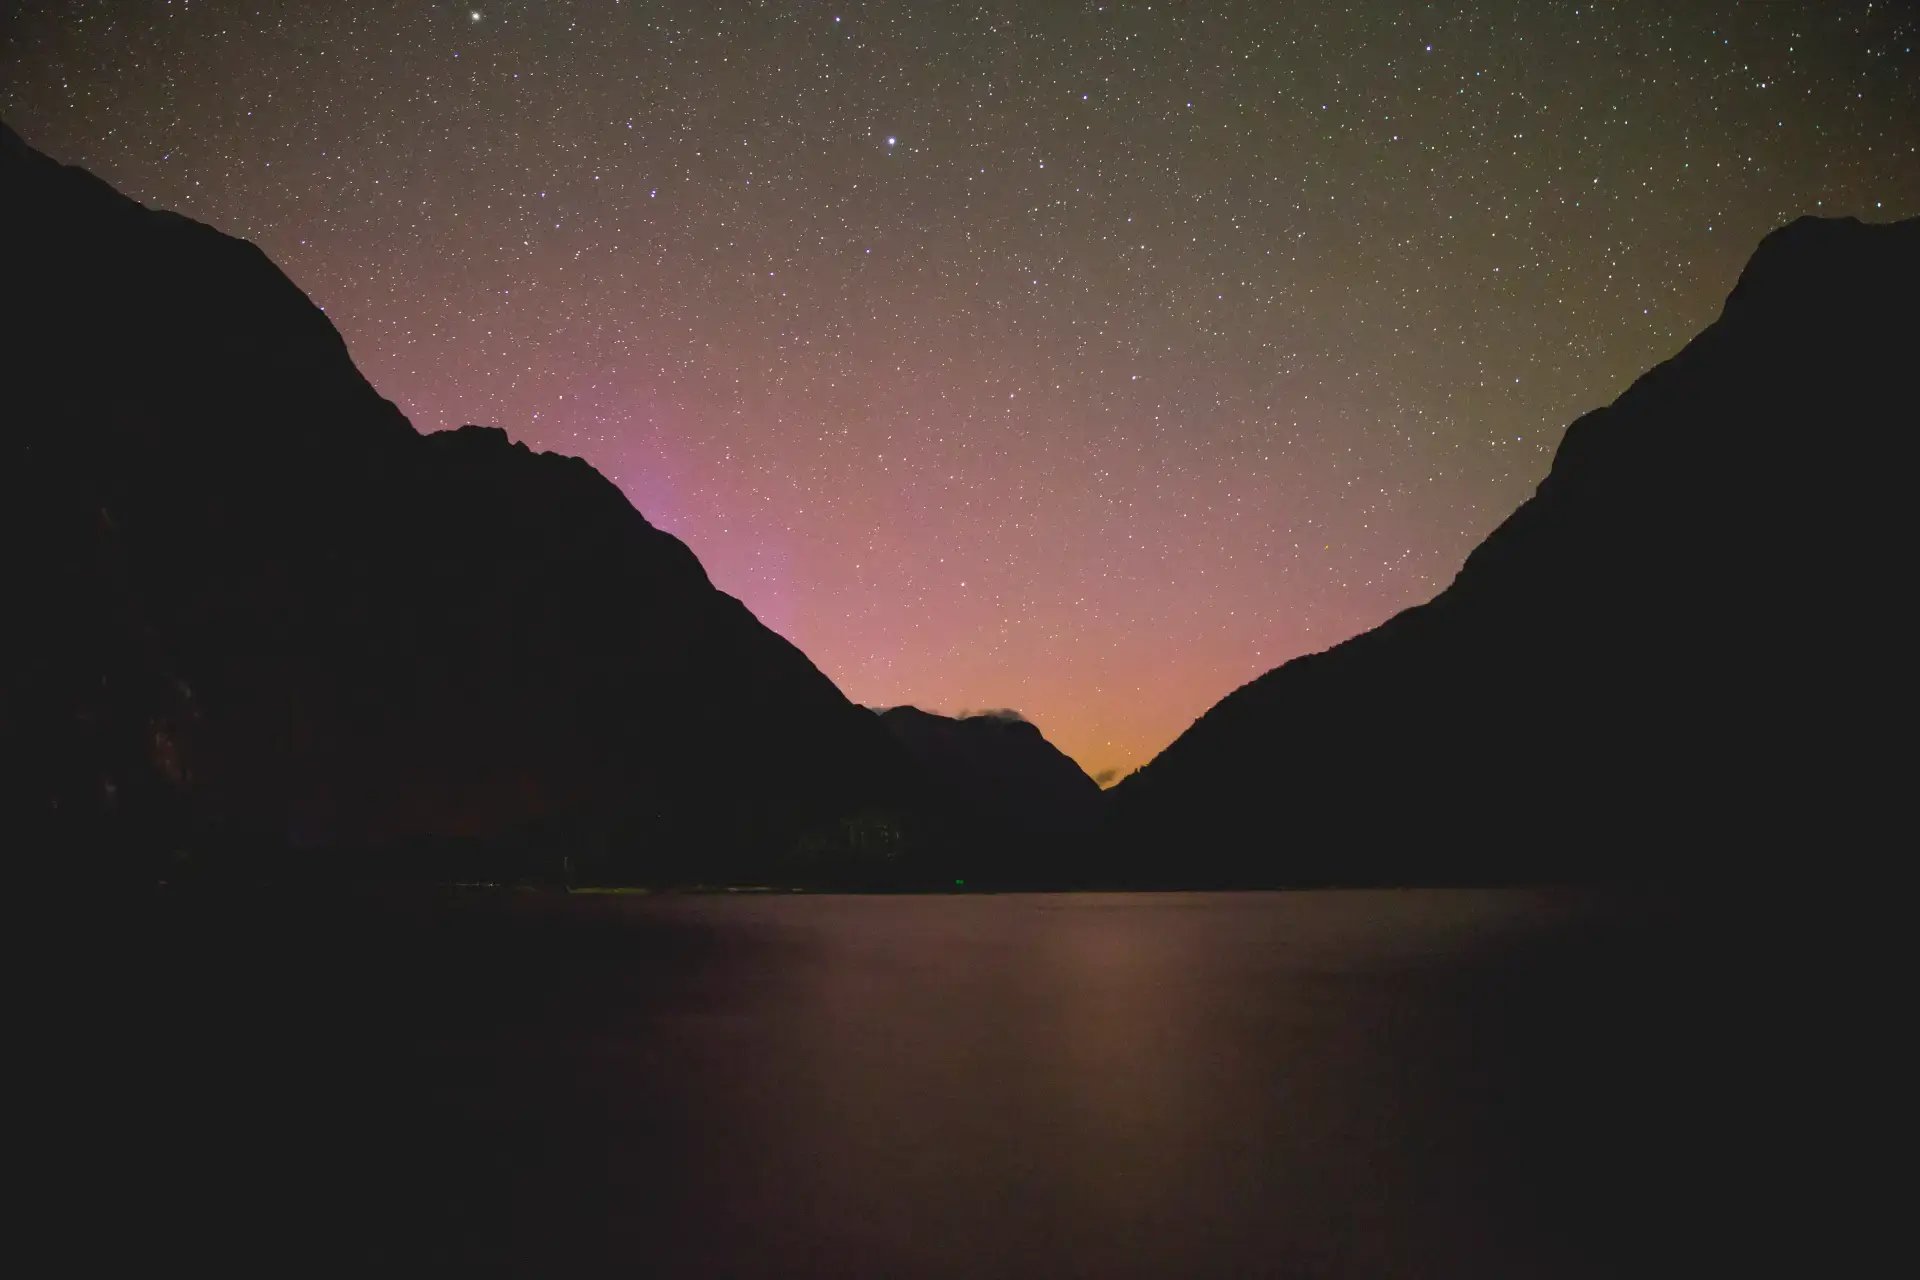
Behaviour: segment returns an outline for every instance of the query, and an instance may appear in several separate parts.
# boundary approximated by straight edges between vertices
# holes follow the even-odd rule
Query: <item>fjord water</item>
[[[1650,1274],[1726,1264],[1751,1247],[1779,1179],[1792,1099],[1763,1092],[1749,1039],[1753,956],[1691,906],[1548,890],[919,897],[483,895],[312,908],[288,901],[147,903],[140,942],[93,972],[93,995],[68,1029],[62,1087],[89,1100],[68,1108],[46,1182],[56,1202],[89,1206],[111,1229],[82,1236],[150,1258],[236,1255],[275,1271],[323,1258],[357,1265],[673,1276],[1430,1276]],[[1791,1019],[1791,993],[1773,984],[1770,1017]]]

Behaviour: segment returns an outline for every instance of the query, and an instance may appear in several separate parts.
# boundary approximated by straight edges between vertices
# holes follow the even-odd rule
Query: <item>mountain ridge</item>
[[[333,324],[254,246],[176,214],[146,209],[91,175],[36,153],[9,129],[0,136],[10,344],[6,567],[24,625],[11,629],[1,701],[10,823],[61,858],[274,857],[290,848],[365,854],[384,868],[460,866],[462,874],[576,871],[666,881],[764,874],[804,838],[864,811],[911,808],[920,782],[901,748],[796,648],[715,587],[686,545],[655,527],[585,461],[530,450],[490,427],[420,435],[359,373]]]
[[[974,885],[1000,887],[1057,887],[1084,873],[1082,845],[1095,828],[1103,798],[1098,784],[1019,713],[995,712],[949,717],[907,705],[875,710],[878,718],[906,748],[926,775],[930,802],[958,847],[952,864]]]
[[[1863,841],[1895,789],[1889,758],[1866,745],[1900,724],[1904,470],[1891,464],[1917,423],[1907,364],[1919,346],[1920,224],[1798,219],[1762,241],[1711,326],[1568,429],[1538,490],[1473,550],[1448,588],[1365,634],[1269,671],[1225,697],[1149,763],[1106,794],[1027,724],[855,707],[802,652],[713,585],[696,557],[581,459],[533,450],[486,426],[422,435],[360,375],[334,325],[254,246],[176,214],[144,208],[86,172],[48,160],[0,125],[11,424],[4,436],[5,567],[21,624],[6,631],[0,719],[9,821],[50,857],[215,858],[305,848],[433,873],[574,874],[665,883],[796,877],[853,885],[922,885],[962,865],[997,883],[1209,886],[1585,879],[1751,872],[1783,842]]]
[[[1837,699],[1870,696],[1890,672],[1882,659],[1861,667],[1893,619],[1874,603],[1875,578],[1896,564],[1898,493],[1886,469],[1858,468],[1851,449],[1872,431],[1897,447],[1915,422],[1915,395],[1898,370],[1920,343],[1908,297],[1920,286],[1920,221],[1885,224],[1807,218],[1775,230],[1757,248],[1715,323],[1608,404],[1573,422],[1537,492],[1474,549],[1449,587],[1361,636],[1271,670],[1220,700],[1166,749],[1114,789],[1110,831],[1131,877],[1157,883],[1180,879],[1173,847],[1186,840],[1208,848],[1185,865],[1204,883],[1300,883],[1555,878],[1725,871],[1724,859],[1676,848],[1820,832],[1818,803],[1781,800],[1797,786],[1857,803],[1836,761],[1819,759],[1793,736],[1865,732]],[[1851,647],[1808,614],[1875,616]],[[1754,615],[1785,580],[1798,608],[1761,621]],[[1481,842],[1481,849],[1449,857],[1434,842]],[[1532,857],[1530,841],[1578,846]],[[1610,860],[1603,847],[1626,842],[1637,850]],[[1786,492],[1801,497],[1792,516],[1777,505]],[[1781,818],[1768,824],[1743,812],[1756,806]],[[1864,777],[1874,761],[1851,758]]]

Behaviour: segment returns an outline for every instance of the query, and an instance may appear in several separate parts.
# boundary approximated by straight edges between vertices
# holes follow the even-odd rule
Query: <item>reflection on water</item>
[[[1672,1229],[1689,1226],[1695,1246],[1719,1228],[1698,1183],[1673,1175],[1675,1163],[1729,1152],[1728,1086],[1694,1063],[1718,1034],[1699,991],[1722,981],[1635,925],[1634,910],[1567,893],[1428,892],[885,897],[504,898],[300,915],[281,905],[191,913],[142,944],[150,960],[123,994],[122,1019],[93,1022],[100,1062],[141,1041],[173,1046],[114,1125],[158,1249],[207,1246],[203,1192],[240,1207],[214,1235],[230,1243],[248,1221],[283,1249],[290,1238],[361,1261],[555,1272],[754,1276],[1300,1276],[1641,1274],[1689,1259]],[[155,1192],[186,1148],[226,1171],[176,1203]],[[91,1168],[67,1171],[98,1201],[129,1194]]]
[[[752,942],[741,970],[724,957],[726,997],[702,985],[688,1007],[656,1005],[619,1025],[611,1044],[649,1050],[627,1084],[671,1115],[672,1257],[689,1269],[781,1271],[803,1256],[819,1274],[1246,1275],[1271,1270],[1380,1274],[1442,1260],[1522,1266],[1536,1243],[1496,1220],[1463,1119],[1481,1109],[1461,977],[1490,949],[1571,909],[1541,895],[1324,894],[681,901],[644,909]],[[661,1225],[641,1212],[634,1245]]]

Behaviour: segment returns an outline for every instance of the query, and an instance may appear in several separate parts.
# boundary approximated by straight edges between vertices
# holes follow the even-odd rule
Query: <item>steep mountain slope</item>
[[[423,437],[359,375],[333,325],[254,246],[174,214],[145,209],[84,172],[54,164],[8,131],[0,141],[0,220],[7,252],[5,422],[0,441],[10,622],[0,680],[7,827],[69,857],[217,849],[419,850],[451,840],[601,861],[613,873],[674,878],[761,867],[807,831],[907,801],[916,774],[892,737],[793,648],[710,584],[694,556],[582,461],[513,446],[502,432],[474,427]]]
[[[1100,788],[1075,762],[1047,740],[1034,724],[1015,714],[998,712],[950,718],[906,705],[881,710],[878,717],[911,754],[927,776],[930,799],[951,838],[960,845],[952,865],[974,884],[1010,886],[1066,883],[1078,875],[1078,846],[1093,830],[1102,803]]]
[[[1886,738],[1903,730],[1911,633],[1901,602],[1910,582],[1907,454],[1920,411],[1913,366],[1920,341],[1920,220],[1888,225],[1804,218],[1765,239],[1714,324],[1615,401],[1572,424],[1538,493],[1486,539],[1440,596],[1351,641],[1273,670],[1222,700],[1156,759],[1112,792],[1113,876],[1143,882],[1296,883],[1737,874],[1788,866],[1803,872],[1874,852],[1896,796]]]

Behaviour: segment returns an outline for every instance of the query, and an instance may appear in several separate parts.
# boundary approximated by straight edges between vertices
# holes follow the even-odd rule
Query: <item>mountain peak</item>
[[[875,711],[879,719],[903,745],[927,775],[936,806],[972,853],[970,883],[1007,885],[1034,884],[1060,873],[1063,846],[1075,843],[1092,830],[1102,798],[1099,786],[1069,757],[1045,739],[1037,725],[1007,709],[951,718],[907,705]]]
[[[1902,470],[1885,463],[1920,418],[1909,366],[1920,341],[1920,219],[1886,225],[1807,217],[1768,235],[1717,320],[1673,357],[1570,427],[1538,492],[1481,543],[1445,592],[1364,635],[1270,671],[1222,700],[1155,760],[1115,788],[1112,833],[1141,879],[1192,881],[1169,870],[1175,858],[1224,884],[1719,873],[1785,839],[1821,844],[1859,827],[1885,798],[1864,783],[1886,773],[1873,724],[1911,634],[1890,603],[1907,563]]]
[[[490,426],[421,435],[358,374],[334,325],[256,247],[181,216],[149,210],[81,171],[43,157],[7,132],[0,195],[10,285],[0,298],[14,371],[6,387],[5,556],[16,608],[0,690],[9,758],[33,763],[5,780],[8,829],[45,834],[44,845],[92,859],[102,850],[319,849],[397,864],[454,846],[633,880],[765,875],[804,838],[856,814],[903,806],[915,786],[912,764],[882,725],[853,705],[796,649],[711,585],[689,549],[642,518],[616,486],[580,459],[533,451]],[[747,750],[782,766],[742,768]]]

